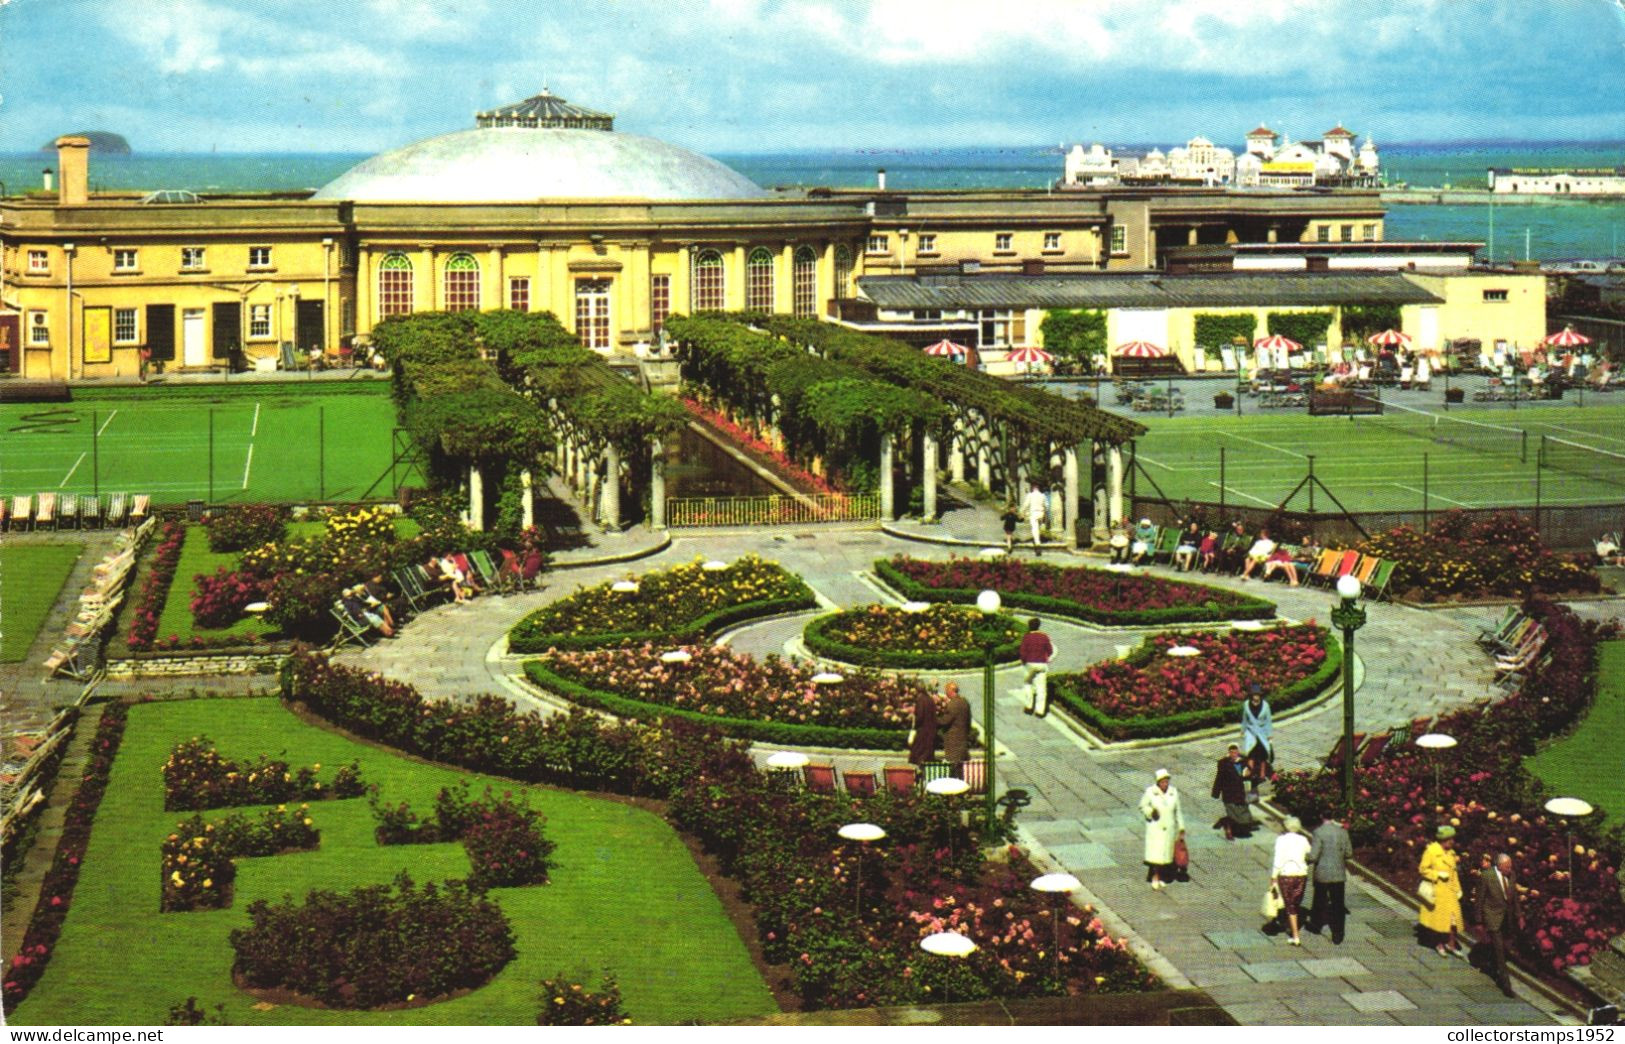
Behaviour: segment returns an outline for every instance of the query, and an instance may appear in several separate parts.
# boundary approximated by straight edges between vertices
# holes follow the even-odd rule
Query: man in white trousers
[[[1032,538],[1036,555],[1041,555],[1041,544],[1042,534],[1048,511],[1048,498],[1042,485],[1036,484],[1029,489],[1022,502],[1023,510],[1030,524]]]

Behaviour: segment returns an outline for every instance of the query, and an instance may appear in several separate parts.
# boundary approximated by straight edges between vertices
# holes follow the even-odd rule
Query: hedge
[[[1270,312],[1267,317],[1268,332],[1272,335],[1282,335],[1308,348],[1325,339],[1333,318],[1332,311],[1312,311],[1308,312]]]
[[[809,651],[818,656],[856,666],[914,671],[970,669],[982,667],[985,663],[983,650],[914,651],[879,649],[849,645],[826,635],[826,631],[842,613],[833,613],[813,619],[803,631],[803,641]],[[994,646],[994,661],[1001,664],[1015,661],[1019,656],[1019,641]]]
[[[1000,596],[1006,606],[1107,626],[1160,626],[1183,623],[1208,623],[1244,619],[1269,619],[1275,615],[1277,607],[1265,599],[1245,595],[1241,603],[1228,607],[1207,603],[1197,606],[1150,610],[1105,610],[1066,600],[1016,591],[1001,592]],[[934,588],[915,582],[891,566],[889,560],[881,559],[874,563],[875,572],[888,585],[908,599],[923,601],[946,601],[973,605],[980,591],[952,588]]]
[[[1232,314],[1198,313],[1194,320],[1194,342],[1198,345],[1217,348],[1234,344],[1238,339],[1250,345],[1253,341],[1256,328],[1256,316],[1249,314]]]
[[[1060,675],[1050,681],[1051,698],[1098,733],[1113,740],[1169,737],[1200,730],[1234,724],[1239,728],[1239,707],[1217,707],[1186,711],[1160,717],[1138,716],[1122,719],[1110,717],[1090,704],[1082,694],[1070,686],[1069,681],[1074,675]],[[1313,674],[1277,692],[1265,694],[1273,714],[1278,714],[1311,700],[1340,675],[1342,661],[1341,644],[1329,630],[1325,634],[1326,659]],[[1144,663],[1156,654],[1148,642],[1125,659],[1130,664]]]
[[[622,719],[653,723],[675,719],[713,728],[730,737],[787,746],[850,748],[872,750],[901,750],[907,747],[907,731],[864,728],[843,728],[785,723],[717,716],[635,699],[618,694],[591,688],[552,672],[541,660],[526,661],[525,673],[532,682],[575,703],[604,711]]]
[[[805,595],[792,598],[770,599],[724,607],[685,623],[667,629],[636,632],[616,632],[582,635],[534,633],[525,629],[527,623],[522,619],[509,633],[509,653],[541,653],[549,650],[582,651],[650,644],[680,645],[697,643],[733,625],[758,618],[817,608],[817,602],[809,590]]]

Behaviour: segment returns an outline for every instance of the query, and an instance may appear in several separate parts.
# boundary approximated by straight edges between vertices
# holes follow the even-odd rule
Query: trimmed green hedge
[[[1208,623],[1244,619],[1268,619],[1275,615],[1277,606],[1267,600],[1245,595],[1239,604],[1227,607],[1213,603],[1175,608],[1148,610],[1105,610],[1066,600],[1016,591],[1000,591],[1003,605],[1094,624],[1112,626],[1160,626],[1183,623]],[[980,591],[965,589],[928,587],[905,576],[893,567],[886,558],[874,563],[875,572],[883,581],[908,599],[923,601],[945,601],[973,605]],[[1207,585],[1190,584],[1199,588]]]
[[[907,731],[864,728],[841,728],[715,716],[635,699],[622,695],[588,687],[550,671],[542,661],[532,660],[525,663],[525,675],[534,683],[577,704],[602,710],[623,719],[650,723],[674,719],[715,728],[728,736],[778,745],[883,750],[902,750],[907,748]]]
[[[1215,349],[1231,345],[1239,339],[1249,346],[1253,341],[1257,323],[1254,314],[1242,314],[1198,313],[1194,320],[1194,342],[1198,345]]]
[[[688,622],[667,629],[636,632],[615,632],[581,635],[547,634],[526,627],[526,620],[516,624],[509,634],[510,653],[541,653],[549,650],[576,651],[623,647],[647,643],[676,645],[693,644],[731,626],[757,618],[817,608],[817,602],[809,590],[803,596],[757,601],[722,608]]]
[[[1181,712],[1161,717],[1139,716],[1122,719],[1111,717],[1096,708],[1069,683],[1076,673],[1052,677],[1049,684],[1050,698],[1101,735],[1112,740],[1161,738],[1233,724],[1239,729],[1239,706],[1207,708]],[[1277,715],[1312,699],[1338,678],[1342,664],[1342,645],[1328,629],[1325,633],[1326,658],[1315,673],[1279,691],[1265,694],[1273,715]],[[1127,663],[1142,664],[1156,654],[1148,642],[1125,658]]]
[[[984,655],[982,649],[933,651],[916,651],[877,649],[850,645],[830,637],[825,632],[842,613],[838,612],[819,617],[808,623],[803,633],[803,640],[808,650],[818,656],[862,667],[908,670],[912,671],[970,669],[984,666]],[[995,646],[994,657],[996,663],[1010,663],[1019,658],[1019,640]]]

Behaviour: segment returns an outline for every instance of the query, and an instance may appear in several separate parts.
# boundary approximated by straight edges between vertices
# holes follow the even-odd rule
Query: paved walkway
[[[1112,922],[1129,931],[1170,985],[1202,987],[1239,1022],[1274,1024],[1544,1024],[1555,1018],[1549,1003],[1520,987],[1521,999],[1508,1001],[1483,974],[1416,944],[1413,913],[1368,885],[1350,884],[1351,920],[1343,946],[1307,934],[1301,950],[1259,932],[1258,904],[1267,881],[1273,832],[1229,844],[1210,826],[1221,812],[1207,789],[1225,739],[1199,740],[1147,749],[1093,749],[1053,715],[1041,721],[1020,713],[1019,668],[998,674],[1000,785],[1026,787],[1035,797],[1018,822],[1034,847],[1079,877]],[[432,610],[411,623],[397,640],[340,658],[411,682],[431,696],[458,698],[502,688],[521,660],[503,655],[502,633],[528,611],[586,585],[700,557],[730,557],[752,549],[802,574],[822,597],[840,606],[873,602],[881,596],[866,573],[874,559],[903,551],[923,557],[945,558],[952,550],[870,532],[684,537],[646,561],[549,573],[545,591]],[[1499,609],[1430,612],[1382,603],[1368,606],[1369,622],[1355,643],[1366,670],[1356,701],[1358,727],[1367,732],[1496,695],[1489,664],[1472,639]],[[1138,799],[1158,766],[1172,770],[1183,795],[1192,852],[1192,883],[1153,893],[1145,884]],[[1341,732],[1340,700],[1335,699],[1280,726],[1278,752],[1281,768],[1311,767],[1329,750]],[[1050,628],[1059,646],[1057,669],[1069,669],[1115,655],[1119,646],[1137,644],[1144,631],[1100,631],[1058,622]],[[745,626],[726,637],[733,646],[754,654],[783,653],[809,615]],[[1265,589],[1287,619],[1325,621],[1334,599],[1330,593],[1271,584]],[[1586,615],[1618,615],[1621,602],[1590,603]],[[1209,576],[1204,582],[1256,590],[1262,585]],[[843,767],[875,767],[874,758],[837,757]],[[980,682],[965,675],[973,697]]]

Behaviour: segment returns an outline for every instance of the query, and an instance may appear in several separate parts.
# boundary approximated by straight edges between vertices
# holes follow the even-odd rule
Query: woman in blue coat
[[[1249,768],[1251,791],[1256,795],[1261,781],[1266,778],[1274,779],[1271,767],[1273,756],[1272,745],[1273,727],[1270,706],[1263,697],[1261,686],[1254,681],[1248,685],[1249,696],[1242,709],[1243,749]]]

